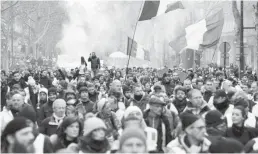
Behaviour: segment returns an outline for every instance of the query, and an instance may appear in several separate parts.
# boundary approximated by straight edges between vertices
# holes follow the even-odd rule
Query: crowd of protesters
[[[1,71],[1,152],[6,153],[114,153],[246,153],[258,153],[258,84],[256,75],[249,67],[246,72],[240,72],[233,66],[227,70],[219,67],[210,65],[205,69],[190,69],[186,71],[176,67],[162,74],[157,69],[149,68],[135,68],[124,69],[101,67],[98,57],[93,52],[87,61],[91,63],[91,70],[87,70],[87,63],[82,56],[81,66],[67,71],[62,69],[52,70],[47,69],[6,72]],[[179,71],[185,71],[187,75],[184,79],[179,76]]]

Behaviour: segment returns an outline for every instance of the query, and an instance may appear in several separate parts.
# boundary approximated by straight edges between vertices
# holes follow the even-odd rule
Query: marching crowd
[[[0,115],[1,125],[1,152],[6,153],[254,153],[258,152],[258,83],[256,74],[248,69],[239,77],[234,68],[227,73],[221,68],[208,67],[207,71],[189,69],[185,78],[179,78],[179,68],[170,69],[160,76],[157,69],[136,67],[127,69],[101,67],[99,58],[93,52],[88,60],[91,64],[91,70],[87,70],[87,63],[82,56],[80,67],[68,70],[57,69],[57,70],[50,69],[18,71],[9,72],[1,71],[1,111]]]

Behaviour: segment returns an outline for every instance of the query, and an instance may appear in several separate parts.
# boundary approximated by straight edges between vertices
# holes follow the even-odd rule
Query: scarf
[[[53,116],[56,123],[60,124],[63,120],[65,116],[64,114],[62,117],[59,117],[54,113],[53,112]]]
[[[232,130],[233,134],[237,137],[241,137],[244,131],[244,126],[243,125],[240,127],[234,124],[232,126]]]
[[[107,139],[106,139],[102,141],[98,141],[94,140],[90,137],[86,136],[88,137],[82,137],[80,141],[81,141],[80,145],[80,149],[84,152],[90,153],[88,152],[95,153],[105,153],[109,148],[109,143]]]

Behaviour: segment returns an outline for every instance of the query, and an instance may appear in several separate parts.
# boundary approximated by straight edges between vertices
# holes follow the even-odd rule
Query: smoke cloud
[[[80,56],[84,56],[86,60],[91,52],[95,52],[101,59],[105,59],[110,53],[118,51],[126,51],[127,37],[128,36],[132,35],[134,26],[136,22],[138,15],[141,3],[136,1],[96,1],[89,1],[81,0],[79,1],[66,1],[65,7],[69,16],[69,22],[63,25],[63,36],[62,40],[58,43],[58,47],[61,51],[61,55],[59,57],[59,65],[64,65],[62,63],[76,63],[73,61],[77,60],[77,67],[79,64]]]

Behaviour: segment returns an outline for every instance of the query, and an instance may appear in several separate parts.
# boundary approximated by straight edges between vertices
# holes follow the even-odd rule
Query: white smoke
[[[62,40],[58,44],[58,46],[61,50],[61,56],[58,58],[66,57],[70,58],[68,59],[59,60],[59,65],[65,66],[61,63],[60,65],[61,61],[69,63],[74,63],[74,61],[77,61],[78,65],[80,64],[80,56],[84,56],[86,60],[91,52],[96,52],[97,56],[103,59],[109,54],[113,52],[120,51],[126,51],[127,37],[133,33],[133,26],[135,25],[137,18],[139,12],[135,11],[140,8],[140,3],[132,1],[112,1],[91,1],[82,0],[78,1],[67,1],[65,6],[69,17],[69,22],[63,25],[63,36]]]

